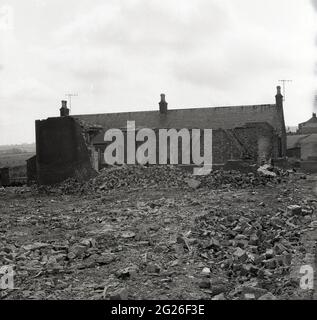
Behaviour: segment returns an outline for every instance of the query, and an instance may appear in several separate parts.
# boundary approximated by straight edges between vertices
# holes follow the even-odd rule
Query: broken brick
[[[292,214],[293,215],[301,215],[302,213],[302,207],[298,205],[290,205],[292,206],[288,206],[287,208]]]
[[[242,250],[241,248],[237,248],[237,249],[233,254],[236,259],[242,262],[244,262],[248,259],[248,255],[247,255],[246,251]]]

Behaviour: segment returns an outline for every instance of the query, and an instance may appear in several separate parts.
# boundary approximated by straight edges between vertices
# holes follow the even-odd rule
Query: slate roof
[[[126,128],[126,121],[135,121],[136,127],[151,128],[183,128],[220,129],[218,128],[229,129],[239,127],[247,123],[260,122],[266,122],[279,132],[283,130],[284,123],[279,116],[276,104],[266,104],[264,105],[236,106],[226,107],[213,107],[185,109],[169,109],[167,114],[162,114],[158,111],[150,111],[128,112],[96,114],[78,115],[71,116],[90,124],[102,126],[104,130],[115,128]]]
[[[308,137],[310,135],[288,135],[287,138],[287,149],[291,149],[295,148],[300,147],[300,142],[304,139]]]
[[[317,134],[311,134],[306,138],[301,141],[302,146],[303,145],[310,144],[317,144]]]
[[[313,114],[313,117],[307,121],[300,124],[299,123],[300,128],[302,126],[317,126],[317,119],[316,114]]]
[[[288,135],[287,138],[287,149],[299,148],[301,145],[310,144],[317,144],[317,134],[307,134],[305,135]]]

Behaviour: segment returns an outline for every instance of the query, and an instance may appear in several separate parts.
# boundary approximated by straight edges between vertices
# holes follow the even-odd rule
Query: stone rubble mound
[[[36,190],[47,192],[53,192],[68,194],[97,193],[117,189],[125,189],[160,188],[188,188],[192,189],[203,188],[215,189],[228,188],[238,189],[253,186],[262,186],[271,183],[276,184],[281,182],[290,172],[274,168],[266,167],[262,170],[259,169],[258,172],[242,173],[238,171],[230,171],[216,170],[205,176],[196,176],[192,175],[192,169],[186,170],[178,166],[167,165],[163,166],[143,166],[137,165],[131,166],[125,165],[123,166],[116,166],[102,169],[96,177],[84,183],[72,178],[66,180],[61,184],[53,186],[40,186]]]

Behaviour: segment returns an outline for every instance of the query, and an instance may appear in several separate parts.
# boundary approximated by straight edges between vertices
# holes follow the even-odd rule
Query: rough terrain
[[[145,168],[124,168],[119,170],[105,171],[95,179],[85,184],[69,180],[60,186],[35,188],[30,187],[0,189],[0,265],[15,265],[14,290],[0,290],[0,298],[5,299],[237,299],[313,299],[314,291],[304,291],[299,288],[299,268],[301,264],[314,263],[316,229],[317,187],[316,176],[296,173],[278,173],[276,177],[259,176],[255,174],[225,173],[214,173],[208,177],[196,178],[172,168],[165,169]]]

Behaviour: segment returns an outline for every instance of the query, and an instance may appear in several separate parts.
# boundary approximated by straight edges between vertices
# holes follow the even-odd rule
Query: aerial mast
[[[76,93],[68,93],[64,95],[68,98],[69,108],[71,111],[71,101],[72,97],[76,97],[79,95]]]
[[[292,82],[292,80],[282,79],[284,80],[279,80],[280,83],[281,81],[283,88],[283,101],[287,100],[286,99],[286,83],[288,83]]]

